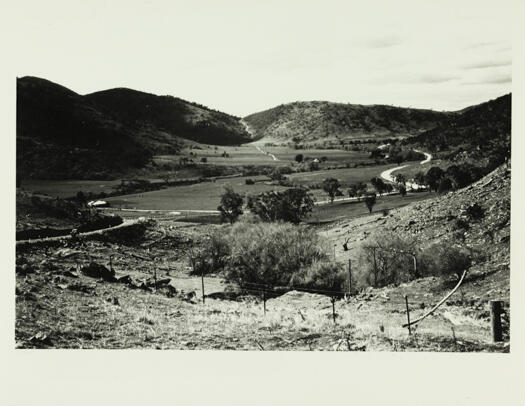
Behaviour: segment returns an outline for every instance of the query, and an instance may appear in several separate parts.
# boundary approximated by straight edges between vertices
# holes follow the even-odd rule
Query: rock
[[[16,273],[20,275],[26,275],[33,272],[34,271],[32,267],[29,264],[25,263],[26,264],[18,265],[16,267]]]
[[[72,267],[70,269],[63,272],[62,275],[70,277],[78,278],[80,275],[74,270],[76,269]]]
[[[33,344],[38,346],[45,345],[43,346],[48,346],[52,344],[52,342],[48,335],[42,332],[38,332],[38,333],[31,337],[28,341]]]
[[[76,283],[68,286],[68,289],[74,291],[89,293],[93,292],[94,288],[94,287],[80,283]]]
[[[133,282],[132,278],[128,275],[123,275],[123,276],[116,278],[116,282],[119,283],[127,284],[128,285],[133,284]]]
[[[113,304],[114,305],[120,306],[120,303],[117,297],[113,297],[113,298],[110,297],[106,299],[106,301]]]
[[[80,253],[80,251],[74,250],[70,248],[62,248],[58,250],[54,252],[54,254],[59,257],[65,258]]]
[[[84,275],[95,278],[101,278],[106,281],[111,282],[115,282],[116,280],[114,271],[110,270],[104,266],[95,262],[91,262],[88,266],[81,267],[81,271]]]

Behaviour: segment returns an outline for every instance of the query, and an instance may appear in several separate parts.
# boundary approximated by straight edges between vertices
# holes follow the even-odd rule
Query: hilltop
[[[404,141],[407,145],[416,146],[437,154],[438,157],[455,161],[470,161],[488,168],[493,169],[510,157],[511,141],[511,110],[512,100],[511,93],[492,100],[462,110],[457,114],[451,116],[449,120],[441,123],[435,128]]]
[[[219,145],[230,145],[249,141],[249,135],[235,117],[209,109],[200,105],[169,96],[159,96],[127,89],[114,89],[83,96],[58,84],[35,77],[24,77],[17,80],[17,173],[20,178],[53,179],[96,179],[109,178],[135,168],[143,167],[150,161],[153,154],[178,152],[184,145],[195,141]]]
[[[363,139],[379,139],[412,136],[433,128],[445,121],[456,113],[450,113],[419,109],[396,107],[384,105],[366,105],[334,103],[325,101],[311,101],[309,102],[296,102],[283,105],[244,117],[244,121],[249,125],[256,137],[272,142],[317,143],[332,141]]]

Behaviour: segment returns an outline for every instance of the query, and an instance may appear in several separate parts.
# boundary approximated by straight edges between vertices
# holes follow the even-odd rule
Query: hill
[[[382,244],[395,237],[412,239],[417,242],[414,250],[418,252],[434,245],[448,241],[458,246],[478,252],[470,269],[464,288],[476,303],[486,305],[486,300],[502,298],[509,301],[510,283],[510,187],[511,175],[510,164],[504,164],[478,181],[462,189],[409,205],[402,208],[390,211],[387,215],[379,214],[343,221],[336,225],[325,230],[324,234],[340,247],[346,240],[349,251],[341,251],[340,259],[360,261],[359,254],[361,247],[378,241]],[[480,214],[474,218],[468,214],[477,203]]]
[[[257,138],[263,138],[271,142],[283,142],[306,143],[361,139],[381,139],[395,137],[404,137],[417,134],[435,127],[454,114],[427,110],[387,106],[388,105],[361,105],[334,103],[323,101],[312,101],[310,102],[297,102],[281,105],[274,108],[247,116],[243,119],[251,128]]]
[[[243,125],[239,122],[240,118],[208,108],[199,104],[190,102],[171,96],[160,96],[124,88],[117,88],[85,95],[86,99],[102,107],[111,115],[126,125],[141,128],[155,128],[172,135],[176,135],[182,138],[206,144],[219,145],[229,145],[240,144],[251,140]]]
[[[485,167],[491,170],[497,167],[510,157],[511,141],[511,94],[507,94],[496,99],[462,110],[458,114],[451,116],[449,120],[442,122],[435,128],[404,141],[408,145],[416,146],[435,153],[440,157],[454,161],[469,161]]]
[[[184,144],[193,141],[222,145],[236,144],[250,140],[249,135],[235,117],[169,96],[158,96],[126,89],[115,89],[83,96],[55,83],[35,77],[25,77],[17,80],[17,176],[21,178],[52,179],[98,179],[107,178],[147,165],[153,154],[178,152]]]

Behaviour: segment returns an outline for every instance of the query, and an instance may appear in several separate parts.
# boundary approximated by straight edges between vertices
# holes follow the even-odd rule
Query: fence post
[[[266,287],[263,287],[263,305],[264,315],[266,315]]]
[[[489,301],[490,307],[490,316],[491,322],[492,338],[493,342],[499,342],[503,341],[502,334],[501,318],[502,308],[502,301],[494,300]]]
[[[410,336],[411,334],[410,317],[409,311],[408,296],[409,295],[405,295],[406,308],[407,316],[408,330]]]
[[[349,296],[353,295],[352,294],[352,280],[351,263],[351,259],[348,260],[348,264],[349,282]]]
[[[202,299],[204,305],[205,303],[205,298],[204,281],[204,273],[201,269],[201,277],[202,293]]]
[[[336,299],[335,296],[332,296],[331,300],[332,304],[333,316],[333,321],[335,325],[336,322],[336,318],[335,307],[335,303]]]

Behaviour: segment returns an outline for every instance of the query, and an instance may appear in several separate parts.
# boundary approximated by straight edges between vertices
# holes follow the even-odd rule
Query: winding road
[[[397,167],[393,168],[383,171],[380,175],[381,178],[390,182],[395,182],[395,177],[393,174],[393,172],[406,168],[412,165],[404,165]],[[421,161],[420,165],[426,164],[432,160],[432,155],[428,153],[418,150],[413,151],[418,152],[425,155],[425,160]],[[415,190],[420,189],[425,187],[416,183],[410,182],[406,182],[407,189]]]

